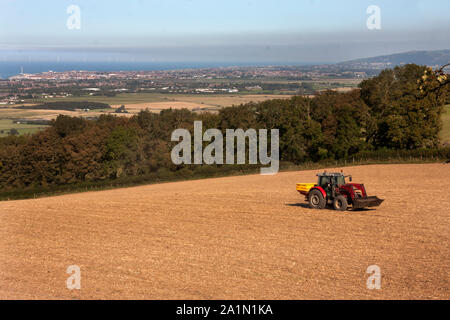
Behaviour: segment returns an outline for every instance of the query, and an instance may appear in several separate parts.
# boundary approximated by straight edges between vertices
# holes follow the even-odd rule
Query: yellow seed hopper
[[[302,194],[305,195],[307,195],[310,189],[312,188],[317,184],[313,183],[297,183],[296,186],[296,190]]]

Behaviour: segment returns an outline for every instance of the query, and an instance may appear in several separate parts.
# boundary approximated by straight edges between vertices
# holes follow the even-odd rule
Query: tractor
[[[352,176],[346,176],[342,173],[329,173],[325,172],[317,174],[318,178],[317,184],[311,183],[298,183],[296,188],[299,193],[305,196],[309,204],[310,208],[317,209],[324,209],[328,203],[332,205],[335,210],[344,211],[351,205],[353,209],[360,209],[370,207],[378,207],[384,200],[374,196],[367,196],[367,193],[363,184],[351,183],[352,179]],[[346,178],[349,178],[350,183],[346,183]]]

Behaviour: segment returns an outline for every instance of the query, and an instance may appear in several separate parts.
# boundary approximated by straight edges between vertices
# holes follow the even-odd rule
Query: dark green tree
[[[425,95],[423,94],[420,82],[428,67],[409,64],[392,70],[384,70],[379,76],[362,82],[360,86],[362,99],[368,105],[371,118],[375,120],[369,128],[368,137],[370,142],[377,148],[385,147],[395,149],[414,149],[428,147],[436,147],[439,143],[438,135],[441,128],[441,115],[445,99],[444,91],[435,91]]]

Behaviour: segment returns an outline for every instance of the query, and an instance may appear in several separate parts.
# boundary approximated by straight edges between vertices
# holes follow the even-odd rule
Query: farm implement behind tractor
[[[342,173],[329,173],[325,172],[317,175],[318,179],[317,184],[311,183],[298,183],[296,188],[299,193],[305,196],[311,208],[318,209],[323,209],[328,204],[332,204],[335,210],[345,211],[350,204],[353,209],[358,209],[379,206],[384,200],[374,196],[368,196],[363,184],[351,183],[352,179],[352,176],[346,176]],[[346,183],[346,178],[349,178],[350,183]]]

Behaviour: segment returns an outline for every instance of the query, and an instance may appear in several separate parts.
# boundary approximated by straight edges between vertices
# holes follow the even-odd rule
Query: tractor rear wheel
[[[334,199],[333,204],[334,209],[340,211],[346,211],[348,206],[348,204],[347,200],[344,196],[340,195]]]
[[[326,201],[322,194],[319,190],[315,189],[314,189],[309,192],[308,200],[310,208],[315,209],[324,209],[326,205]]]

